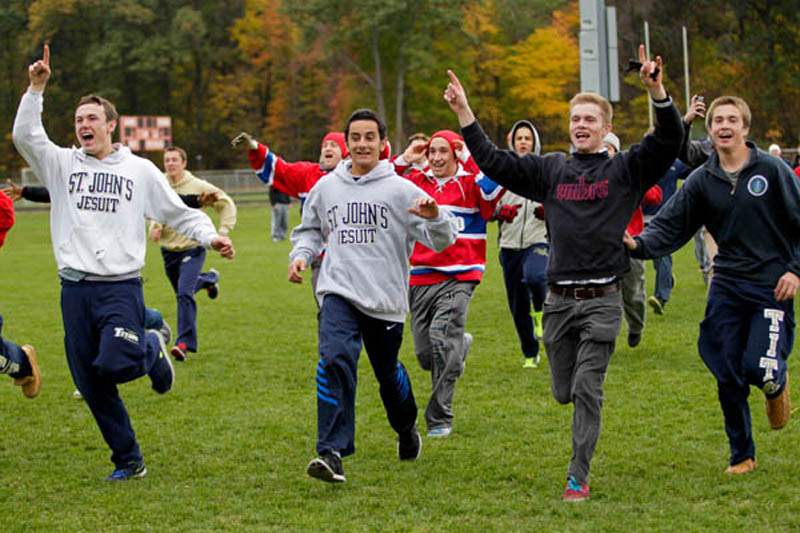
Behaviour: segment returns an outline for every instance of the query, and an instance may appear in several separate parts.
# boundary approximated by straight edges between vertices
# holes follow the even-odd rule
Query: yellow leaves
[[[536,118],[563,118],[568,110],[568,101],[575,89],[579,75],[579,61],[578,46],[571,29],[577,19],[577,13],[573,6],[568,12],[555,11],[552,25],[537,29],[527,38],[511,48],[505,59],[508,79],[511,85],[509,91],[510,96],[528,110],[527,115]]]

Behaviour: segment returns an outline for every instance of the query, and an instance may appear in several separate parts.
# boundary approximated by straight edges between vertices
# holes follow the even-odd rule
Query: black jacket
[[[788,166],[756,148],[754,144],[748,142],[751,157],[740,173],[734,188],[720,167],[718,155],[714,151],[707,162],[692,173],[678,192],[659,212],[642,235],[636,238],[638,247],[632,255],[642,258],[659,257],[675,251],[691,238],[700,226],[705,225],[720,249],[713,263],[715,276],[747,280],[753,283],[774,286],[782,275],[788,271],[800,275],[800,191],[798,181]]]
[[[646,136],[641,143],[610,159],[606,152],[594,154],[575,154],[571,157],[558,153],[542,156],[528,155],[521,157],[510,151],[496,149],[476,122],[462,129],[467,147],[483,173],[513,192],[544,204],[550,239],[550,251],[547,275],[549,282],[589,280],[623,275],[629,268],[629,257],[622,242],[623,235],[632,214],[641,201],[644,193],[664,175],[678,154],[683,136],[682,120],[670,100],[656,105],[657,124],[654,133]]]

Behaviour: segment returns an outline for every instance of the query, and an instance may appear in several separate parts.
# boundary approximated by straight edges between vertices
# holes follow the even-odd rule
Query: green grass
[[[101,481],[111,471],[110,454],[85,404],[71,398],[73,387],[64,356],[58,286],[46,212],[22,212],[0,255],[0,307],[8,339],[37,346],[45,380],[40,398],[25,401],[18,389],[0,381],[0,485],[5,506],[0,516],[1,531],[62,530],[306,530],[471,531],[784,530],[800,528],[798,420],[779,432],[769,431],[761,393],[753,391],[751,404],[760,466],[754,474],[733,478],[723,475],[728,453],[714,381],[696,354],[696,337],[706,298],[701,278],[688,247],[675,256],[676,291],[664,317],[648,315],[643,343],[633,351],[626,346],[624,326],[607,376],[603,428],[592,467],[592,501],[570,505],[559,501],[570,453],[571,406],[560,406],[551,398],[547,366],[525,371],[505,299],[492,235],[487,274],[471,305],[468,328],[476,337],[466,371],[456,390],[454,434],[448,440],[425,440],[421,459],[414,464],[396,461],[395,436],[387,423],[368,361],[363,356],[357,402],[357,453],[345,461],[348,483],[334,487],[307,478],[304,467],[314,455],[316,424],[314,370],[316,363],[315,310],[309,287],[286,282],[288,244],[269,241],[267,205],[242,207],[236,233],[237,259],[231,263],[212,256],[206,264],[222,271],[222,292],[217,302],[198,294],[201,354],[178,366],[176,389],[163,398],[151,392],[147,378],[121,387],[150,471],[145,480],[113,485]],[[146,271],[145,299],[175,323],[175,303],[156,247],[150,246]],[[430,388],[429,376],[417,367],[408,328],[401,356],[411,374],[421,416]],[[652,288],[652,266],[648,264],[648,286]]]

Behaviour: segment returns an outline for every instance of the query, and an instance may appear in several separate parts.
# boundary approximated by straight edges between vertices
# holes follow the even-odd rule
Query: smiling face
[[[611,132],[611,124],[605,121],[602,110],[598,105],[591,103],[577,103],[572,108],[570,112],[570,139],[577,153],[595,153],[601,150],[603,146],[603,139],[607,133]]]
[[[79,143],[84,152],[97,158],[101,159],[112,152],[112,137],[116,124],[116,120],[108,121],[103,106],[96,103],[86,103],[79,106],[75,112],[75,133]]]
[[[320,166],[323,170],[330,170],[336,167],[342,159],[342,151],[339,145],[334,140],[327,140],[322,143],[319,160]]]
[[[185,170],[187,163],[183,158],[180,152],[176,150],[167,150],[164,154],[164,168],[167,175],[171,181],[178,182],[183,176],[183,171]]]
[[[708,127],[710,136],[716,149],[725,152],[732,152],[745,146],[745,142],[749,131],[749,127],[745,125],[745,121],[739,108],[732,104],[724,104],[716,106],[712,111],[713,115],[709,117],[709,123]]]
[[[386,144],[386,139],[381,139],[378,124],[372,120],[365,119],[363,120],[355,120],[350,123],[348,127],[347,146],[349,151],[352,163],[352,174],[358,176],[368,173],[378,164],[380,153],[384,148]]]
[[[444,138],[438,137],[434,137],[431,141],[427,154],[428,162],[431,171],[436,178],[442,178],[454,176],[458,168],[457,161],[450,145]]]

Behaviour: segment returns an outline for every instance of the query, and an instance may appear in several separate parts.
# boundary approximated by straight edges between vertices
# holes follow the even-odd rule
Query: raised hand
[[[438,205],[434,199],[429,197],[419,197],[414,202],[411,208],[408,209],[408,212],[425,219],[436,219],[439,215],[439,210]]]
[[[406,163],[413,164],[422,162],[425,158],[427,147],[427,143],[419,139],[415,139],[406,149],[403,154],[403,158]]]
[[[468,125],[475,121],[474,115],[469,106],[467,98],[464,89],[459,80],[453,71],[448,69],[447,73],[449,78],[449,82],[444,92],[443,96],[452,110],[456,113],[459,119],[459,123],[463,127]]]
[[[30,83],[30,89],[39,92],[43,91],[51,75],[49,45],[45,43],[43,50],[43,55],[42,59],[36,61],[29,66],[28,71]]]
[[[241,145],[246,149],[250,150],[254,150],[258,148],[258,144],[253,137],[249,134],[245,132],[241,132],[231,140],[231,146],[235,148]]]
[[[705,118],[706,106],[704,97],[697,95],[693,95],[691,99],[689,108],[683,119],[686,124],[690,124],[698,117]]]
[[[640,79],[647,89],[651,97],[655,100],[662,100],[666,98],[666,92],[663,86],[663,62],[661,56],[656,56],[655,61],[648,60],[645,50],[644,44],[640,44],[639,49],[639,61],[642,65],[639,72]]]

